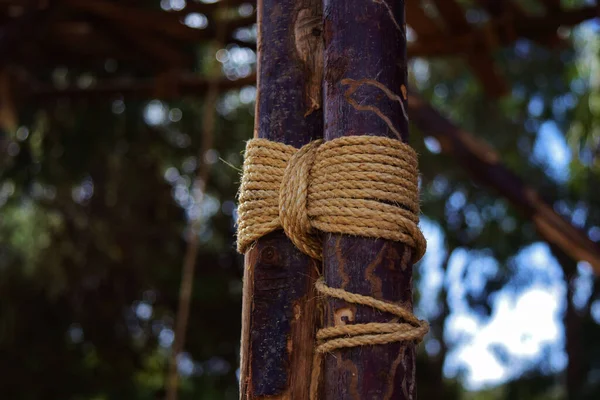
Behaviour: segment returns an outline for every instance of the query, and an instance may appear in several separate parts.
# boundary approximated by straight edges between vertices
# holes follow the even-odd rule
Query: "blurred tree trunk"
[[[566,383],[567,399],[573,400],[578,398],[587,374],[587,369],[585,365],[583,331],[583,319],[573,303],[573,298],[576,284],[575,279],[577,276],[577,262],[568,256],[561,250],[555,246],[551,246],[554,255],[562,267],[566,288],[565,300],[566,306],[565,313],[563,319],[565,334],[565,348],[568,358],[568,362],[566,372]]]
[[[314,283],[319,274],[320,264],[298,250],[281,230],[262,237],[245,255],[240,390],[242,399],[263,399],[267,397],[275,399],[308,399],[317,317],[317,297],[314,291]],[[322,76],[321,0],[258,0],[258,76],[256,109],[255,136],[299,147],[322,136],[321,86]]]
[[[450,313],[448,301],[448,292],[446,283],[446,279],[449,261],[454,249],[449,248],[441,266],[443,273],[443,280],[439,295],[438,302],[440,308],[439,313],[433,320],[430,320],[431,331],[433,335],[439,342],[439,351],[435,356],[430,357],[431,361],[432,379],[429,386],[432,395],[423,398],[440,399],[448,399],[444,382],[444,375],[443,370],[448,350],[448,348],[444,338],[445,334],[445,323]]]
[[[362,0],[326,0],[324,13],[325,63],[325,140],[352,135],[379,135],[408,141],[407,98],[407,68],[404,1],[379,0],[370,2]],[[324,275],[328,286],[401,304],[412,310],[412,249],[402,244],[385,240],[329,234],[324,239]],[[414,343],[395,342],[383,345],[339,349],[325,355],[324,368],[324,381],[321,386],[322,399],[416,399],[415,367],[416,351]],[[387,322],[390,316],[367,307],[352,306],[342,300],[327,298],[323,325],[332,326],[344,315],[351,313],[345,319],[354,323]]]
[[[573,303],[574,286],[572,278],[567,280],[566,309],[564,319],[566,346],[566,350],[568,357],[568,362],[566,378],[568,399],[577,399],[585,378],[586,377],[585,368],[583,364],[583,321]]]

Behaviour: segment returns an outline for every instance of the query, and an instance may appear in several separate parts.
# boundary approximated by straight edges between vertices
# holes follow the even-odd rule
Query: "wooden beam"
[[[461,34],[449,34],[442,32],[438,26],[427,17],[415,1],[408,1],[407,10],[410,20],[418,35],[418,40],[409,45],[408,52],[410,57],[459,56],[475,52],[479,49],[487,47],[486,41],[490,38],[501,47],[511,45],[519,36],[544,43],[550,37],[557,38],[556,29],[560,26],[573,26],[598,16],[598,6],[590,6],[579,9],[567,10],[541,17],[534,17],[521,14],[513,14],[490,21],[489,26],[484,29],[480,28]],[[58,43],[67,44],[51,53],[54,64],[70,66],[77,62],[77,57],[70,57],[71,53],[91,60],[96,52],[99,61],[103,62],[102,58],[110,57],[122,60],[130,60],[134,57],[129,50],[114,46],[106,47],[107,42],[92,32],[83,40],[75,40],[77,35],[61,35]],[[16,38],[20,44],[27,43],[22,39],[35,30],[25,30],[25,36],[9,34],[13,23],[27,25],[26,20],[20,22],[16,19],[3,29],[8,31],[0,42],[0,55],[11,42],[11,37]],[[230,34],[238,27],[251,24],[252,17],[230,20],[226,29]],[[74,94],[79,97],[88,95],[93,98],[100,94],[93,87],[87,92],[73,90]],[[192,30],[194,35],[206,35],[211,38],[212,31],[197,31],[176,22],[188,32]],[[52,40],[43,35],[37,47],[53,46]],[[176,40],[172,50],[183,49],[189,42],[181,43]],[[166,61],[168,47],[171,42],[165,42],[161,58]],[[17,46],[15,49],[19,55],[28,51],[27,47]],[[74,22],[81,24],[89,23],[88,19],[79,19],[75,21],[68,21],[71,26]],[[251,43],[246,44],[235,41],[229,41],[255,49],[255,44]],[[35,68],[31,63],[25,64],[26,60],[17,60],[28,68]],[[157,11],[162,19],[169,13]],[[45,97],[49,96],[50,88],[45,88]],[[116,23],[115,21],[98,18],[109,23]],[[153,36],[157,34],[153,31],[145,31]],[[185,56],[181,62],[189,63]],[[67,93],[56,93],[61,96],[69,95]],[[45,60],[40,61],[46,66]],[[90,47],[89,42],[95,43]],[[86,17],[85,13],[79,17]]]
[[[96,70],[104,68],[106,60],[113,59],[128,65],[128,70],[148,71],[148,58],[140,58],[140,53],[127,52],[106,42],[105,37],[98,37],[94,34],[87,37],[95,43],[93,50],[90,46],[72,43],[71,39],[58,32],[50,32],[44,38],[31,46],[24,47],[20,52],[17,64],[25,66],[24,70],[35,72],[40,72],[60,66],[70,67],[75,65],[82,69]],[[43,88],[45,101],[53,97],[62,97],[60,89],[51,85],[45,85],[39,86],[39,82],[22,82],[33,88]],[[104,98],[93,93],[95,86],[91,86],[88,95],[80,94],[77,98]],[[24,87],[23,95],[27,95],[28,88]],[[104,86],[101,81],[98,86]]]
[[[513,44],[516,39],[525,38],[537,41],[542,41],[550,36],[556,37],[556,31],[558,27],[563,26],[568,27],[575,26],[587,20],[596,18],[599,14],[598,8],[593,6],[565,11],[541,17],[530,16],[519,14],[513,16],[492,21],[486,29],[480,28],[462,34],[458,33],[452,35],[437,33],[431,36],[422,36],[414,43],[409,46],[409,55],[425,57],[440,56],[457,56],[471,52],[486,46],[485,42],[488,34],[492,34],[500,46],[508,46]],[[513,35],[504,35],[508,31],[513,31]]]
[[[314,287],[320,268],[319,262],[300,252],[281,230],[262,237],[246,254],[243,297],[242,342],[240,389],[241,399],[293,399],[308,400],[317,320],[317,298]],[[320,0],[258,0],[258,77],[254,136],[299,147],[322,136],[323,121],[321,107],[322,46],[321,29],[322,8]]]
[[[573,27],[587,20],[597,18],[600,14],[600,2],[595,6],[591,6],[568,10],[550,14],[543,17],[525,17],[515,19],[514,24],[517,34],[520,36],[534,39],[546,36],[560,27]]]
[[[219,22],[215,17],[209,19],[209,26],[205,29],[197,29],[189,27],[181,22],[181,18],[190,13],[187,8],[181,11],[175,12],[162,11],[143,7],[134,7],[104,0],[85,1],[77,0],[62,0],[68,5],[78,11],[104,18],[108,20],[127,25],[128,29],[137,29],[144,32],[153,32],[158,35],[163,35],[180,41],[196,43],[200,40],[207,40],[214,39],[217,30],[214,24],[218,22],[227,25],[224,29],[224,37],[229,38],[236,29],[256,23],[256,16],[241,17]]]
[[[137,29],[132,29],[127,25],[92,17],[92,25],[107,38],[109,39],[116,48],[121,48],[124,53],[128,51],[148,60],[152,60],[151,68],[161,71],[174,68],[185,69],[191,69],[194,64],[192,54],[178,50],[173,41],[170,41],[168,37],[156,35],[154,32],[142,32]]]
[[[26,95],[31,101],[46,102],[53,102],[57,99],[63,98],[75,101],[87,100],[92,101],[97,100],[104,101],[108,98],[126,97],[128,99],[148,99],[162,94],[161,98],[168,100],[173,98],[172,96],[197,96],[207,90],[209,84],[209,80],[195,76],[180,76],[172,80],[173,90],[157,93],[157,86],[161,83],[155,79],[142,81],[126,78],[104,80],[87,88],[82,88],[74,85],[59,89],[52,85],[36,85],[30,89],[22,88]],[[252,75],[246,78],[231,80],[223,78],[218,81],[218,90],[223,91],[256,84],[256,77]]]
[[[379,0],[366,2],[362,0],[325,0],[324,25],[325,49],[325,139],[330,140],[344,136],[361,135],[374,135],[390,137],[406,141],[408,134],[408,119],[405,112],[407,69],[404,1]],[[407,309],[412,309],[412,250],[403,244],[386,240],[331,234],[324,237],[323,256],[324,277],[328,286],[400,304]],[[416,399],[415,369],[416,351],[414,343],[396,342],[383,345],[339,349],[324,355],[324,382],[321,388],[322,399]],[[324,311],[325,327],[351,323],[389,322],[390,316],[368,307],[352,305],[341,300],[326,297]],[[358,85],[357,90],[350,95],[348,81]],[[391,100],[389,92],[396,96],[398,100]]]
[[[171,11],[169,12],[184,14],[192,12],[196,12],[201,13],[207,15],[212,15],[219,9],[225,9],[237,7],[241,6],[243,4],[250,4],[256,9],[256,1],[242,0],[221,0],[213,3],[205,3],[194,1],[188,1],[185,8],[179,11]]]
[[[143,31],[153,31],[157,33],[169,36],[175,39],[183,40],[187,41],[191,40],[196,42],[200,39],[208,38],[206,32],[196,29],[191,28],[181,23],[178,16],[162,11],[146,8],[128,6],[104,0],[85,1],[77,0],[62,0],[65,4],[76,10],[98,16],[118,23],[127,24],[135,29],[139,29]]]
[[[541,238],[550,244],[558,247],[576,261],[588,261],[592,266],[596,273],[600,275],[600,248],[584,233],[575,227],[563,217],[557,214],[551,206],[545,202],[535,190],[527,185],[515,174],[502,164],[500,156],[490,147],[467,132],[459,128],[439,113],[417,95],[410,95],[409,108],[412,122],[427,136],[431,136],[437,139],[441,146],[442,152],[453,157],[473,179],[483,185],[494,189],[533,222]]]

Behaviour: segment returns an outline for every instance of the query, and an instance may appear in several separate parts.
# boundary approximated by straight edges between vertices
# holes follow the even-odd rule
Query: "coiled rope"
[[[416,152],[409,146],[395,139],[373,136],[349,136],[328,141],[316,140],[298,149],[284,144],[262,139],[252,139],[247,143],[238,208],[238,251],[245,253],[257,239],[275,230],[282,229],[298,249],[313,258],[322,260],[322,245],[321,232],[344,234],[393,240],[413,248],[413,262],[417,261],[425,254],[426,242],[418,226],[419,220],[418,162]],[[317,333],[317,342],[311,382],[311,398],[316,398],[318,376],[320,372],[322,354],[343,348],[403,341],[420,341],[428,331],[428,323],[417,319],[409,310],[392,303],[326,286],[321,278],[316,284],[317,291],[323,295],[374,308],[393,316],[390,322],[342,325],[320,329]]]

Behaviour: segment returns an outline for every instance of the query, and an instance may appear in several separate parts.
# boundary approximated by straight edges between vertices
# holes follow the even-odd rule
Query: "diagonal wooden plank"
[[[468,132],[458,127],[443,116],[429,104],[417,95],[411,94],[409,101],[409,109],[412,121],[424,135],[436,138],[440,143],[442,152],[455,158],[460,165],[467,171],[474,180],[497,191],[502,196],[509,200],[521,213],[532,221],[541,237],[550,244],[558,247],[576,261],[583,260],[591,264],[596,274],[600,275],[600,248],[583,232],[574,226],[566,219],[560,215],[530,186],[503,164],[499,155],[491,147]]]

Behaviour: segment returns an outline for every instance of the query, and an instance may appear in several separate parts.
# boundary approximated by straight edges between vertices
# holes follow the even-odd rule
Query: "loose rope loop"
[[[316,334],[317,344],[313,360],[310,389],[310,400],[316,400],[318,392],[319,375],[322,367],[323,355],[338,349],[362,346],[385,344],[395,342],[411,342],[419,343],[429,331],[429,326],[427,322],[416,318],[410,311],[398,305],[379,300],[371,297],[348,292],[342,289],[331,288],[326,285],[322,277],[316,283],[315,287],[320,294],[340,299],[347,302],[371,307],[380,311],[388,313],[397,317],[388,323],[370,323],[350,325],[339,325],[320,329]],[[398,320],[406,321],[401,324]]]
[[[398,317],[407,323],[390,322],[386,323],[372,323],[349,325],[342,325],[320,329],[317,333],[318,346],[315,351],[320,354],[330,352],[337,349],[402,341],[415,341],[420,342],[427,333],[429,329],[427,322],[418,319],[409,311],[398,305],[386,302],[367,296],[351,293],[341,289],[329,288],[321,277],[316,284],[316,288],[319,293],[351,303],[369,306],[380,311],[389,313]]]

